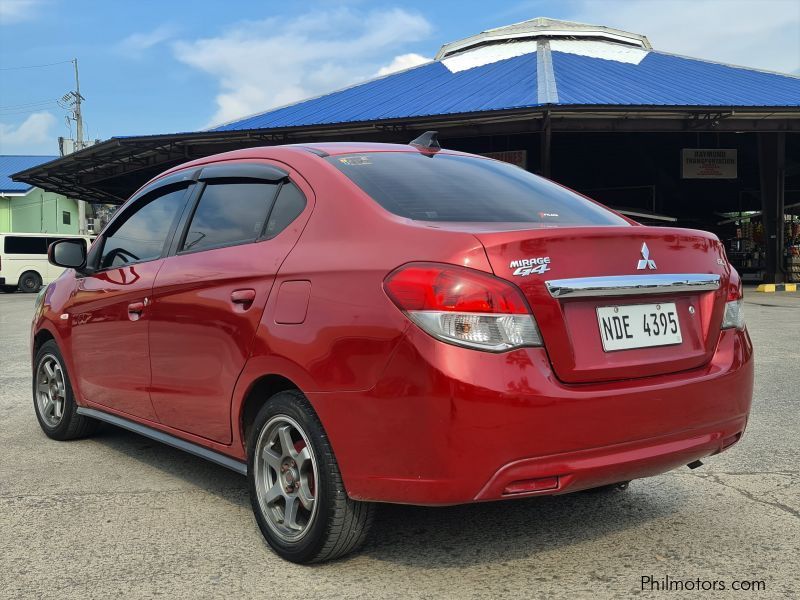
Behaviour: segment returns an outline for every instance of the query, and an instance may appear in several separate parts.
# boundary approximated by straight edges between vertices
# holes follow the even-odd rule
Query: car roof
[[[287,147],[296,147],[319,151],[329,155],[338,155],[356,153],[381,152],[419,152],[424,150],[411,145],[405,144],[379,143],[373,142],[318,142],[320,143],[297,144],[290,145]]]
[[[167,176],[188,169],[200,167],[227,160],[268,159],[279,160],[287,153],[296,154],[297,152],[314,154],[321,157],[357,153],[393,152],[416,153],[427,153],[431,150],[407,144],[400,144],[365,142],[321,142],[319,143],[308,143],[252,147],[239,149],[200,158],[171,168],[160,174],[141,187],[140,190],[154,182]],[[435,152],[452,155],[475,156],[471,154],[449,149],[439,149]]]

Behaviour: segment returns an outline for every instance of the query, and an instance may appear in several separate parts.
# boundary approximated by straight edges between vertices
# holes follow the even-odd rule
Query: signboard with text
[[[689,149],[683,148],[682,153],[682,178],[687,179],[737,179],[737,149]]]
[[[510,151],[505,151],[482,153],[480,155],[512,164],[520,167],[524,169],[527,167],[527,150],[508,150]]]

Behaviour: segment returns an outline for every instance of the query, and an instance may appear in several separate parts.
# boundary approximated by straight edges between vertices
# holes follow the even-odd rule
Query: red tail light
[[[459,345],[491,351],[503,351],[522,346],[541,345],[541,339],[534,319],[520,290],[511,283],[488,274],[458,266],[433,263],[411,263],[392,272],[385,281],[384,287],[391,300],[426,332],[440,340]]]
[[[483,313],[528,314],[527,305],[521,293],[513,284],[484,273],[467,268],[433,263],[413,263],[402,267],[390,274],[386,280],[385,287],[388,294],[401,309],[407,311],[419,311],[424,310]]]
[[[743,311],[743,291],[741,279],[735,269],[731,268],[731,273],[728,286],[728,292],[726,300],[725,311],[721,328],[726,329],[734,328],[739,329],[744,329],[745,325],[745,321]]]
[[[729,280],[727,302],[743,299],[743,289],[741,280],[737,272],[731,267],[731,275]]]

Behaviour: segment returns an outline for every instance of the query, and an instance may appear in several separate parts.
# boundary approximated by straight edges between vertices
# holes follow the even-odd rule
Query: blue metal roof
[[[16,182],[11,179],[11,175],[26,169],[31,168],[58,158],[57,156],[19,155],[0,155],[0,193],[24,194],[33,187],[29,184],[21,182]]]
[[[536,58],[534,54],[517,57],[485,67],[452,73],[440,62],[431,62],[408,70],[306,101],[221,126],[216,131],[352,122],[494,110],[499,108],[524,107],[536,102]]]
[[[411,69],[217,127],[214,131],[226,131],[345,123],[526,108],[546,105],[560,107],[601,105],[610,106],[800,107],[800,78],[700,60],[644,49],[635,61],[607,59],[580,52],[566,52],[543,45],[536,51],[452,72],[445,59],[433,61]],[[628,49],[623,44],[609,44],[612,51]]]
[[[800,106],[800,78],[683,57],[651,50],[638,65],[554,51],[552,54],[560,105],[593,105],[690,106],[708,106],[777,107]]]

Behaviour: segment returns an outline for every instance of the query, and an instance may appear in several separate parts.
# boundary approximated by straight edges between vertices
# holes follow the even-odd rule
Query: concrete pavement
[[[22,294],[0,295],[0,598],[359,598],[447,598],[542,597],[551,598],[698,597],[702,594],[641,591],[641,577],[723,581],[728,589],[734,580],[763,581],[767,591],[729,593],[732,597],[789,598],[800,594],[797,560],[800,545],[800,294],[748,294],[746,315],[757,353],[756,395],[748,433],[740,444],[694,472],[684,469],[632,483],[627,492],[605,496],[585,494],[448,508],[383,506],[367,546],[349,558],[320,566],[303,567],[280,561],[263,542],[250,511],[245,480],[231,472],[165,446],[108,426],[92,439],[63,443],[51,441],[40,431],[32,409],[27,335],[34,297]]]

